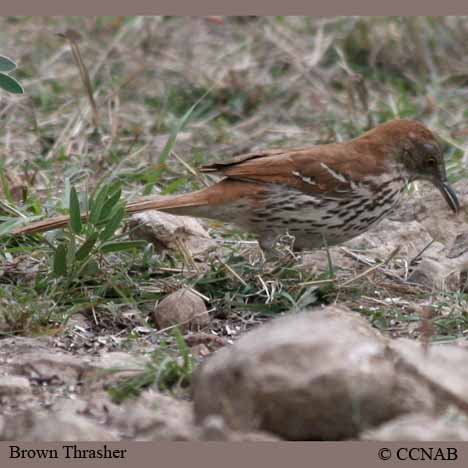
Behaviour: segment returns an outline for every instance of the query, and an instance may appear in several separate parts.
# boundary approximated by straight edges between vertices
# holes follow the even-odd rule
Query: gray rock
[[[147,441],[152,440],[181,441],[196,440],[199,436],[193,421],[192,403],[179,400],[148,389],[135,400],[128,400],[120,406],[110,406],[109,421],[111,425],[118,427],[121,432],[134,440]]]
[[[23,394],[27,393],[28,395],[31,391],[29,380],[27,378],[18,376],[0,376],[0,398],[4,396],[11,396]]]
[[[359,437],[363,440],[384,441],[402,441],[406,442],[415,441],[468,441],[468,421],[467,416],[450,414],[450,412],[439,416],[421,413],[401,416],[372,430],[366,431]]]
[[[402,373],[406,372],[415,375],[422,382],[426,382],[431,388],[438,401],[438,406],[442,408],[444,404],[452,404],[457,406],[468,414],[468,369],[466,365],[468,358],[468,349],[461,346],[445,344],[433,345],[426,348],[419,343],[402,338],[389,342],[389,347],[394,355],[397,370]]]
[[[196,421],[201,424],[208,416],[221,415],[230,428],[243,431],[264,430],[287,439],[302,440],[334,440],[354,437],[365,428],[372,427],[404,413],[432,409],[435,405],[435,398],[425,384],[420,382],[410,374],[397,372],[386,340],[363,319],[346,308],[330,306],[280,318],[245,335],[233,345],[220,350],[208,358],[195,375],[193,390]]]
[[[117,440],[116,435],[111,431],[106,429],[90,419],[83,416],[78,415],[73,411],[68,412],[62,411],[56,413],[52,412],[36,411],[26,411],[14,416],[4,418],[3,423],[3,429],[0,435],[1,440],[44,441],[108,441]]]
[[[184,249],[194,256],[206,254],[217,247],[217,243],[209,235],[198,219],[187,217],[177,216],[153,210],[151,211],[139,213],[132,216],[129,222],[131,230],[131,235],[133,239],[143,239],[154,244],[159,249],[165,249],[178,251]]]
[[[81,359],[61,352],[41,351],[34,353],[19,354],[14,356],[9,363],[14,369],[16,373],[37,381],[49,383],[51,382],[58,383],[72,383],[78,381],[89,368],[89,364],[82,357]]]

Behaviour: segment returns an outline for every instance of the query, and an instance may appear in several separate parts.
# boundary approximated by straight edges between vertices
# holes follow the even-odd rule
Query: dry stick
[[[375,265],[347,281],[341,285],[339,286],[341,287],[345,287],[351,283],[370,274],[372,272],[386,265],[391,259],[395,257],[400,250],[402,246],[397,246],[393,251],[387,258],[387,259],[380,263],[376,265]]]
[[[200,271],[200,269],[197,265],[190,250],[187,247],[185,243],[182,239],[178,238],[175,239],[175,244],[180,253],[181,253],[186,265],[190,266],[195,269],[195,270]]]
[[[364,296],[361,296],[361,299],[367,300],[373,302],[374,302],[383,306],[390,307],[394,305],[392,300],[392,303],[388,303],[386,302],[372,297],[366,296],[362,295]]]
[[[172,150],[171,151],[171,155],[175,157],[183,166],[205,186],[209,186],[210,185],[204,178],[202,173],[198,172],[189,164],[185,161]]]
[[[417,253],[417,255],[412,258],[409,263],[410,266],[419,259],[424,252],[436,241],[433,238],[426,246]]]
[[[341,247],[341,249],[344,253],[362,263],[368,266],[372,266],[370,262],[363,257],[359,255],[358,255],[344,247]],[[404,281],[401,277],[394,273],[393,272],[382,269],[381,272],[388,277],[395,280],[402,282],[404,282]],[[376,265],[379,267],[380,269],[380,265]]]
[[[66,141],[67,134],[71,133],[71,130],[76,124],[80,118],[82,110],[78,109],[76,113],[71,116],[58,137],[55,141],[54,145],[52,146],[47,154],[46,159],[49,159],[57,148]],[[85,110],[82,116],[85,116],[87,112]]]
[[[339,64],[348,76],[347,89],[348,95],[350,100],[350,104],[353,116],[355,116],[357,112],[355,101],[355,95],[358,96],[362,109],[366,113],[367,119],[367,125],[370,129],[373,125],[373,121],[369,106],[369,93],[364,79],[362,75],[353,71],[348,64],[344,53],[342,49],[338,47],[334,47],[340,59],[340,63]]]
[[[270,303],[272,298],[271,297],[270,293],[266,284],[263,279],[260,275],[256,275],[256,276],[259,280],[262,286],[263,290],[264,291],[265,291],[267,298],[266,304]]]
[[[311,281],[300,283],[294,285],[294,288],[308,286],[320,285],[325,284],[335,283],[337,282],[336,278],[331,278],[333,279],[328,279]]]
[[[189,273],[199,273],[199,271],[195,270],[189,270],[185,268],[175,268],[163,267],[159,267],[158,270],[160,271],[176,273],[180,273],[184,272]]]
[[[33,96],[29,96],[27,100],[27,106],[26,106],[30,113],[33,126],[32,130],[35,135],[40,146],[43,151],[47,148],[45,147],[43,138],[42,138],[40,129],[38,124],[37,117],[35,110]],[[35,173],[29,182],[31,186],[35,178]],[[38,171],[38,169],[35,170]]]
[[[61,34],[58,35],[67,39],[70,45],[74,60],[79,70],[82,81],[91,107],[93,115],[93,121],[95,128],[99,128],[99,116],[97,107],[93,96],[93,92],[91,83],[89,75],[87,68],[84,63],[78,46],[78,40],[82,37],[75,31],[70,29]]]
[[[368,266],[372,266],[376,263],[370,260],[369,260],[362,255],[359,255],[344,247],[339,248],[347,255],[364,264]]]
[[[218,257],[217,261],[218,260],[228,272],[230,274],[240,282],[243,286],[248,287],[248,285],[237,272],[234,271],[229,265],[225,263],[220,259]]]
[[[207,302],[210,302],[210,298],[204,295],[198,291],[190,287],[191,288],[188,288],[192,293],[198,296],[202,299]]]
[[[4,200],[0,200],[0,208],[9,213],[12,214],[17,217],[20,217],[26,220],[27,216],[17,210]]]
[[[65,141],[70,130],[76,123],[81,117],[85,117],[89,111],[89,107],[83,110],[80,107],[73,116],[69,120],[65,127],[51,149],[49,151],[47,155],[47,159],[51,156],[57,147]],[[122,28],[116,35],[108,47],[97,61],[94,67],[91,72],[91,76],[94,78],[102,66],[105,62],[110,52],[121,40],[127,33],[129,29],[128,24],[127,27]]]

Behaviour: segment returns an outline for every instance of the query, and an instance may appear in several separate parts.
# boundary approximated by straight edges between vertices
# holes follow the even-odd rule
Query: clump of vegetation
[[[175,328],[171,333],[175,343],[176,349],[169,348],[165,343],[161,343],[157,349],[150,354],[151,362],[147,365],[145,369],[136,372],[134,376],[124,378],[121,381],[109,388],[109,394],[116,403],[120,403],[127,399],[137,397],[144,389],[154,385],[161,391],[168,391],[177,395],[185,393],[190,385],[192,373],[195,366],[195,362],[186,343],[179,329]]]

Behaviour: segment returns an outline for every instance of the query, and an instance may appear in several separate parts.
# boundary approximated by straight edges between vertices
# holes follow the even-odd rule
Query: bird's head
[[[427,180],[434,184],[441,192],[449,206],[456,214],[461,206],[453,189],[448,183],[443,153],[440,145],[433,133],[420,122],[408,119],[394,119],[377,127],[372,131],[379,130],[381,141],[393,150],[385,152],[390,155],[392,162],[396,163],[404,172],[409,181],[420,180]]]

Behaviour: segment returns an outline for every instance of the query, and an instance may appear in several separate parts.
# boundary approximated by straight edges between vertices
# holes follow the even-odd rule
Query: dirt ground
[[[467,351],[468,321],[468,118],[465,104],[468,96],[468,17],[205,17],[4,17],[0,19],[0,53],[18,62],[13,74],[26,90],[21,96],[0,92],[0,440],[122,440],[242,440],[382,438],[467,440],[465,392],[468,380],[459,369]],[[395,116],[422,120],[438,135],[444,148],[448,175],[460,198],[462,212],[455,218],[438,192],[424,183],[411,183],[402,206],[374,229],[341,246],[300,254],[292,260],[264,260],[255,239],[232,225],[147,213],[123,219],[119,204],[142,195],[179,193],[203,187],[215,180],[196,171],[201,164],[262,148],[301,146],[345,140]],[[385,393],[372,378],[359,400],[366,407],[360,424],[347,423],[348,405],[333,413],[334,401],[313,393],[291,397],[302,384],[301,375],[324,385],[309,367],[330,357],[322,375],[332,387],[354,389],[354,379],[363,380],[364,360],[393,389],[419,388],[414,400],[391,403],[375,396]],[[67,212],[74,192],[82,210],[97,205],[110,212],[108,221],[18,238],[9,235],[5,226]],[[349,358],[339,346],[348,343],[350,352],[366,339],[378,352],[340,367]],[[234,386],[239,394],[249,387],[244,401],[252,412],[222,410]],[[294,428],[278,429],[293,414],[303,415],[302,405],[329,408],[331,421],[317,413],[297,417]],[[293,317],[316,313],[306,344]],[[206,384],[218,385],[225,403],[206,402]],[[275,341],[276,319],[285,320],[287,343]],[[358,320],[348,336],[342,309]],[[436,349],[431,368],[419,350]],[[246,380],[238,389],[230,380],[239,371]],[[264,365],[272,374],[251,373],[251,368]],[[281,387],[282,374],[298,385]],[[343,402],[355,397],[337,393],[332,397]],[[110,218],[115,221],[114,229],[103,234]],[[265,348],[249,345],[253,335]],[[298,356],[310,356],[299,369]],[[271,401],[277,412],[259,402]],[[444,421],[456,421],[450,431]]]

